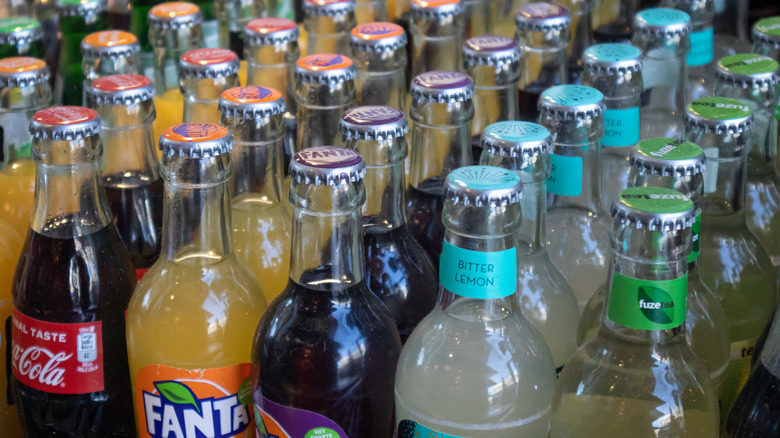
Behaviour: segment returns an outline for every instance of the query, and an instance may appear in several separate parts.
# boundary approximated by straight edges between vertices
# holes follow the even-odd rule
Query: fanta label
[[[284,406],[269,400],[259,394],[255,394],[254,414],[257,438],[347,438],[346,434],[340,426],[326,417],[313,412]]]
[[[170,438],[211,438],[246,437],[252,422],[251,399],[250,364],[246,363],[222,368],[189,370],[159,365],[144,366],[136,377],[135,390],[139,437]]]

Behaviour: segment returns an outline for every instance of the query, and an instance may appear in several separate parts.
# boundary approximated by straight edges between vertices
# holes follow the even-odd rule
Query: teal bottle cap
[[[589,86],[577,85],[559,85],[548,88],[542,92],[538,105],[541,112],[557,117],[565,118],[573,116],[578,117],[596,117],[602,114],[606,108],[603,94],[598,90]]]
[[[591,46],[584,51],[583,56],[583,62],[584,66],[596,72],[614,74],[618,72],[636,72],[642,69],[643,62],[643,58],[641,50],[634,46],[626,44],[612,43],[605,43]]]
[[[669,138],[652,138],[643,140],[636,144],[630,158],[630,165],[642,173],[653,175],[676,177],[692,176],[701,173],[706,166],[706,158],[701,147],[691,142],[679,139]]]
[[[21,44],[28,44],[33,41],[41,40],[42,36],[42,30],[38,21],[32,18],[26,17],[13,17],[0,19],[0,45],[8,45],[15,46]]]
[[[737,54],[722,58],[718,62],[716,68],[716,76],[718,80],[725,82],[733,86],[746,87],[775,87],[778,82],[778,72],[780,65],[776,60],[766,56],[755,54]]]
[[[484,35],[467,39],[463,46],[462,51],[464,63],[467,68],[474,66],[481,65],[495,66],[498,69],[506,65],[519,64],[521,56],[521,52],[518,44],[516,40],[504,36]]]
[[[513,171],[491,166],[466,166],[454,170],[448,174],[446,186],[446,199],[454,203],[479,207],[489,206],[493,207],[512,204],[520,202],[521,198],[522,187],[520,178]]]
[[[634,21],[634,32],[640,32],[660,38],[666,38],[689,35],[691,31],[691,21],[690,16],[686,13],[677,9],[667,8],[652,8],[638,12]]]
[[[526,30],[543,32],[554,31],[561,31],[570,27],[572,19],[570,13],[565,7],[551,3],[541,2],[537,2],[528,4],[520,8],[515,17],[515,22],[517,30]]]
[[[721,97],[704,97],[688,103],[684,117],[684,122],[687,126],[722,135],[733,133],[740,133],[752,128],[754,117],[749,105],[738,100]]]
[[[610,214],[617,222],[638,229],[642,229],[650,231],[673,231],[691,228],[696,216],[696,210],[692,201],[688,196],[674,190],[655,187],[635,187],[623,190],[611,206]]]
[[[160,137],[159,148],[164,155],[178,157],[199,159],[218,156],[229,153],[233,146],[232,137],[229,131],[224,126],[206,123],[184,123],[166,128]]]
[[[361,155],[354,150],[330,146],[319,146],[301,150],[294,155],[290,163],[290,175],[293,182],[305,184],[335,186],[361,181],[365,174],[365,163]]]
[[[535,123],[523,121],[502,121],[490,125],[485,128],[481,137],[481,146],[492,154],[509,157],[522,158],[529,158],[542,154],[549,153],[552,145],[552,138],[549,130],[545,127]]]
[[[107,0],[57,0],[56,6],[58,13],[62,16],[81,16],[100,13],[107,10],[108,6]]]
[[[752,34],[753,42],[767,44],[774,48],[780,48],[780,16],[774,16],[772,17],[764,18],[756,22],[753,27]]]

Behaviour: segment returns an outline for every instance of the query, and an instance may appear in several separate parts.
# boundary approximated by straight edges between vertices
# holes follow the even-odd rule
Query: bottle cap
[[[410,13],[413,18],[423,18],[433,19],[463,14],[464,6],[462,0],[411,0]]]
[[[623,190],[611,206],[610,213],[613,218],[620,223],[638,229],[644,229],[650,231],[673,231],[691,228],[696,216],[696,210],[691,199],[680,192],[670,189],[654,187],[636,187]]]
[[[365,176],[365,164],[361,155],[352,150],[331,146],[319,146],[301,150],[294,155],[290,163],[290,176],[294,182],[307,184],[335,186],[360,181]]]
[[[749,105],[738,100],[721,97],[704,97],[688,103],[684,117],[684,124],[689,127],[695,127],[706,132],[713,132],[719,135],[738,133],[751,129],[754,118],[752,111]]]
[[[701,173],[706,166],[706,158],[701,147],[691,142],[673,138],[652,138],[641,141],[634,146],[630,159],[630,166],[639,171],[646,174],[670,177],[681,177],[695,175]]]
[[[202,23],[203,19],[202,13],[199,7],[193,3],[185,2],[176,1],[162,3],[152,7],[147,14],[148,25],[152,28],[161,29],[175,29],[193,27]]]
[[[416,76],[412,81],[410,92],[414,101],[423,100],[428,102],[447,103],[452,103],[466,101],[472,99],[474,88],[474,83],[470,77],[462,73],[445,71],[434,71],[422,73]]]
[[[512,171],[497,167],[481,166],[467,166],[456,169],[450,172],[446,179],[445,195],[446,199],[456,204],[462,204],[468,206],[484,207],[488,206],[495,207],[517,203],[521,201],[522,186],[520,178]]]
[[[131,56],[140,52],[140,45],[135,35],[129,32],[114,30],[106,30],[93,33],[86,36],[81,42],[81,53],[85,56],[97,58],[114,58]]]
[[[201,158],[214,157],[228,153],[232,148],[232,136],[226,128],[221,126],[207,123],[185,123],[168,127],[163,132],[159,141],[159,148],[165,155],[186,158]]]
[[[404,29],[400,26],[393,23],[379,22],[373,22],[359,25],[352,29],[351,34],[351,46],[354,51],[375,52],[393,51],[406,46],[408,41]]]
[[[228,49],[214,48],[203,48],[188,51],[182,56],[179,63],[180,71],[180,77],[217,78],[237,74],[240,67],[240,61],[236,53]]]
[[[528,4],[520,8],[515,17],[515,23],[518,30],[525,30],[546,32],[549,31],[559,31],[570,27],[572,19],[568,10],[562,6],[550,3],[537,2]]]
[[[485,65],[499,67],[515,63],[519,63],[521,55],[518,43],[514,39],[503,36],[484,35],[467,39],[463,46],[462,51],[465,65],[468,67],[480,65]]]
[[[151,100],[155,94],[155,90],[151,80],[144,76],[135,74],[121,74],[117,75],[112,75],[100,78],[92,82],[92,87],[90,93],[90,98],[93,104],[98,105],[106,104],[115,105],[124,105]]]
[[[220,97],[218,107],[221,114],[228,117],[232,117],[252,119],[265,118],[284,113],[286,106],[282,93],[272,88],[255,86],[244,86],[233,88],[223,91]]]
[[[775,49],[780,48],[780,16],[773,16],[775,17],[770,17],[759,20],[754,24],[752,32],[752,38],[755,43],[761,43],[769,45]]]
[[[352,59],[343,55],[327,53],[321,54],[313,54],[297,60],[295,70],[295,77],[296,81],[315,83],[326,85],[329,84],[336,84],[355,79],[356,71]]]
[[[584,67],[599,74],[612,74],[641,71],[643,63],[643,57],[640,49],[632,45],[615,43],[606,43],[594,45],[586,49],[583,54],[583,61]]]
[[[640,32],[660,38],[668,38],[688,35],[691,31],[691,20],[688,14],[680,10],[668,8],[652,8],[641,11],[637,13],[634,21],[634,32]]]
[[[591,87],[580,85],[559,85],[548,88],[542,92],[538,105],[541,112],[551,115],[556,118],[560,118],[564,119],[569,118],[596,117],[602,114],[606,108],[603,94],[598,90]]]
[[[37,112],[33,115],[29,130],[33,137],[39,139],[64,140],[76,140],[99,134],[101,125],[101,121],[96,111],[86,108],[74,106],[58,106],[42,110]]]
[[[349,13],[354,13],[356,6],[355,0],[305,0],[303,4],[304,16],[336,16],[345,15]]]
[[[251,21],[246,25],[244,34],[245,42],[251,45],[261,44],[263,45],[286,44],[290,42],[297,41],[299,37],[299,30],[297,25],[294,21],[284,18],[268,17],[270,18],[258,18]]]
[[[358,106],[345,111],[342,115],[340,122],[340,130],[344,139],[351,139],[373,141],[382,141],[402,137],[408,132],[408,121],[402,112],[387,106]]]
[[[57,0],[56,6],[58,14],[61,16],[81,16],[100,13],[107,10],[107,0]]]
[[[42,31],[39,22],[35,19],[27,17],[13,17],[0,19],[0,45],[12,45],[27,44],[42,39]]]
[[[719,60],[716,67],[716,79],[741,88],[750,88],[766,86],[772,87],[776,87],[778,80],[778,69],[780,69],[780,64],[772,58],[766,56],[754,54],[738,54],[727,56]]]
[[[45,82],[49,80],[50,76],[50,72],[48,67],[45,62],[39,59],[30,57],[12,57],[10,58],[0,59],[0,87],[25,87]]]
[[[523,121],[502,121],[487,126],[481,135],[481,147],[487,150],[492,154],[506,157],[527,158],[551,152],[552,142],[550,131],[545,127],[535,123]]]

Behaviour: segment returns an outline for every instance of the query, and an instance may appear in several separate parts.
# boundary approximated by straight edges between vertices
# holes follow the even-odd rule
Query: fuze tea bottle
[[[252,437],[250,366],[251,333],[268,305],[253,275],[239,262],[233,250],[229,204],[229,181],[233,172],[230,152],[232,140],[227,128],[209,124],[182,124],[168,127],[159,141],[163,152],[161,168],[165,184],[163,247],[160,258],[139,283],[127,312],[127,347],[139,437]]]
[[[357,105],[386,105],[403,112],[405,106],[408,83],[406,79],[407,59],[407,35],[401,26],[391,23],[373,22],[357,26],[351,30],[351,44],[356,71]]]
[[[180,87],[184,99],[183,106],[183,123],[205,123],[218,124],[220,119],[218,105],[221,93],[225,90],[240,86],[238,74],[240,63],[237,54],[227,49],[215,48],[205,48],[188,51],[182,56],[179,66]]]
[[[718,402],[715,389],[702,362],[687,346],[683,327],[686,317],[688,255],[691,251],[692,231],[696,210],[690,198],[670,189],[651,187],[625,189],[612,205],[611,214],[614,219],[610,232],[612,255],[608,284],[609,292],[598,335],[574,354],[559,377],[552,402],[550,438],[598,437],[611,438],[633,437],[642,438],[717,438],[719,430]]]
[[[439,273],[439,297],[437,306],[415,329],[403,349],[396,376],[396,411],[397,437],[402,438],[450,436],[482,438],[543,437],[547,434],[550,404],[555,379],[552,357],[542,336],[515,306],[514,297],[517,291],[517,238],[521,220],[521,180],[513,171],[489,166],[466,166],[450,172],[446,178],[446,198],[443,216],[447,228]]]
[[[82,70],[84,77],[82,100],[81,106],[90,106],[89,93],[93,81],[102,77],[119,74],[139,74],[141,65],[139,56],[140,46],[136,36],[128,32],[110,30],[97,32],[88,35],[81,41],[82,65]]]
[[[393,320],[385,305],[366,287],[361,212],[366,196],[363,180],[366,165],[357,151],[320,145],[297,152],[291,161],[290,172],[292,183],[290,197],[294,210],[291,249],[290,281],[284,292],[275,299],[257,327],[252,354],[252,382],[254,390],[255,426],[260,437],[296,438],[300,437],[389,438],[393,436],[393,384],[401,343]]]
[[[13,397],[18,407],[26,437],[127,437],[135,434],[132,418],[132,402],[124,336],[125,312],[136,282],[133,266],[116,230],[100,180],[101,143],[99,138],[100,120],[96,111],[79,107],[53,107],[37,112],[32,118],[33,154],[36,164],[36,196],[30,227],[14,280],[12,379]]]
[[[43,59],[45,53],[42,41],[43,34],[40,23],[34,18],[23,16],[0,19],[0,58],[26,56]]]

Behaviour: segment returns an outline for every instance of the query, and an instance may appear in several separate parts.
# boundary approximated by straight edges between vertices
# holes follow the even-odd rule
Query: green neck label
[[[755,54],[743,54],[745,53],[728,56],[723,58],[718,62],[725,70],[732,73],[744,75],[763,74],[776,72],[780,68],[780,64],[772,58],[766,56]]]
[[[478,299],[494,299],[506,297],[515,293],[517,286],[517,252],[515,247],[503,251],[485,252],[470,250],[458,247],[444,240],[442,254],[440,260],[440,284],[449,291],[458,295]]]
[[[730,120],[748,117],[752,112],[748,105],[734,99],[719,97],[705,97],[694,101],[688,104],[689,111],[696,115],[707,119],[716,120]]]
[[[636,330],[666,330],[678,327],[684,323],[687,310],[687,273],[678,279],[670,280],[650,280],[631,278],[615,272],[613,276],[608,305],[608,318],[616,323]]]

